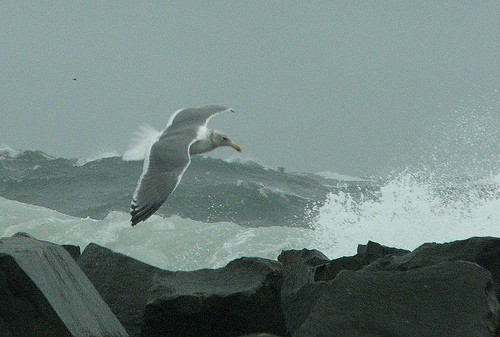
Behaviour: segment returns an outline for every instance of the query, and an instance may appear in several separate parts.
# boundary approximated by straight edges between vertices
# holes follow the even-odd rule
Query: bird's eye
[[[227,137],[223,137],[223,140],[226,141],[229,139]]]

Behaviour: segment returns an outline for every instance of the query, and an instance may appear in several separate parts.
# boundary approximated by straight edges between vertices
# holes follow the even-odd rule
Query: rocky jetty
[[[171,336],[289,336],[297,337],[320,336],[364,337],[383,336],[499,336],[500,252],[500,238],[478,237],[443,244],[427,243],[412,251],[388,247],[372,242],[359,246],[357,255],[330,260],[318,250],[284,250],[276,260],[245,257],[232,261],[222,268],[191,271],[170,271],[159,269],[92,243],[80,254],[77,246],[60,246],[21,235],[0,239],[0,336],[128,336],[138,337]]]
[[[69,254],[63,247],[47,242],[37,240],[25,234],[18,233],[12,237],[0,239],[0,336],[15,337],[118,336],[128,336],[127,332],[113,314],[94,287]]]
[[[258,258],[241,258],[231,262],[223,268],[217,269],[206,269],[189,272],[173,272],[157,277],[151,291],[145,311],[143,327],[141,333],[142,337],[185,336],[237,336],[257,332],[265,332],[281,335],[287,334],[280,306],[280,291],[282,282],[281,265],[276,261]]]
[[[148,301],[148,294],[153,284],[153,280],[161,275],[169,273],[169,272],[152,266],[95,244],[92,243],[87,246],[78,260],[78,264],[83,271],[94,285],[110,308],[126,329],[130,336],[139,336],[143,320],[144,310]]]

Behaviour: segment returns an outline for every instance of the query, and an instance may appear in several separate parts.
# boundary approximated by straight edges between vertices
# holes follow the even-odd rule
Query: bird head
[[[241,147],[237,145],[230,140],[228,136],[216,130],[213,130],[213,132],[211,136],[213,144],[217,147],[222,146],[227,146],[232,148],[239,152],[243,151],[242,150]]]

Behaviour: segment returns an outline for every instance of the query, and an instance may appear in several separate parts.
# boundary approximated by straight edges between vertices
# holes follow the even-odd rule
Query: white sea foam
[[[324,171],[323,172],[319,172],[315,174],[323,178],[328,179],[343,181],[368,181],[367,179],[356,177],[340,174],[336,172]]]
[[[111,150],[103,150],[94,155],[84,158],[78,158],[75,164],[75,166],[82,166],[89,162],[97,161],[102,159],[109,158],[117,157],[121,156],[115,151]]]
[[[188,270],[219,267],[236,258],[243,256],[257,256],[275,259],[282,250],[295,248],[300,249],[313,242],[313,231],[307,229],[280,227],[247,228],[231,223],[204,223],[175,216],[164,218],[154,215],[145,223],[134,227],[130,226],[129,215],[122,212],[112,212],[104,220],[81,219],[62,214],[52,210],[5,199],[0,197],[0,237],[10,236],[18,232],[26,232],[37,238],[61,244],[78,244],[82,249],[92,242],[96,243],[153,265],[170,270]]]
[[[26,151],[15,149],[7,145],[3,144],[1,145],[0,146],[0,160],[4,159],[9,158],[11,159],[16,158],[24,154]],[[55,159],[55,158],[45,153],[40,151],[36,151],[38,155],[42,156],[46,159],[51,160]]]
[[[0,147],[0,159],[9,158],[15,158],[23,152],[19,150],[16,150],[4,144],[1,144]]]
[[[315,246],[329,256],[355,255],[357,243],[365,243],[369,240],[400,248],[413,249],[425,242],[444,242],[467,238],[473,236],[500,236],[500,186],[498,182],[498,174],[489,178],[494,190],[486,194],[472,193],[462,197],[451,197],[436,191],[436,181],[423,181],[414,175],[406,172],[388,182],[381,188],[378,200],[371,198],[356,200],[347,193],[330,194],[325,205],[320,208],[319,214],[315,220],[315,232],[317,236]]]
[[[258,167],[266,171],[273,170],[275,170],[268,166],[267,166],[262,162],[255,158],[251,157],[245,157],[240,153],[235,153],[237,154],[232,154],[226,157],[222,157],[218,158],[228,163],[244,165]],[[212,155],[201,155],[204,157],[212,157]]]
[[[126,151],[123,153],[122,159],[126,161],[137,161],[144,160],[147,151],[151,146],[158,138],[161,134],[161,132],[148,125],[142,125],[135,131]]]
[[[425,242],[442,242],[462,239],[473,236],[500,236],[500,197],[499,142],[498,133],[499,121],[498,114],[499,108],[498,90],[456,110],[448,119],[428,130],[428,134],[421,135],[423,142],[414,146],[415,152],[409,152],[408,157],[420,157],[418,168],[408,169],[383,183],[378,198],[367,196],[363,199],[341,192],[329,195],[326,204],[319,209],[319,214],[314,221],[318,238],[315,245],[329,256],[336,256],[355,253],[356,245],[371,240],[387,245],[409,249],[413,249]],[[324,242],[332,242],[331,246],[324,246]],[[408,158],[409,163],[414,158]]]

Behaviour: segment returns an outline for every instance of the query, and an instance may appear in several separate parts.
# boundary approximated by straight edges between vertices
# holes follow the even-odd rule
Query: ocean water
[[[314,174],[283,172],[246,160],[223,160],[196,155],[177,189],[156,215],[134,227],[130,226],[128,211],[132,195],[142,170],[142,161],[125,161],[114,152],[104,152],[92,158],[82,159],[56,158],[37,150],[14,150],[5,146],[0,149],[0,238],[24,231],[37,238],[63,244],[75,244],[83,248],[93,242],[159,267],[171,270],[188,270],[220,267],[241,256],[257,256],[275,259],[283,249],[319,249],[330,258],[356,254],[357,245],[372,240],[388,246],[412,249],[426,242],[446,242],[476,236],[500,236],[500,100],[497,91],[457,110],[442,125],[438,124],[421,137],[422,142],[411,146],[416,152],[408,152],[409,161],[400,156],[391,175],[383,177],[357,177],[325,171]],[[400,167],[405,162],[414,163],[408,167]]]
[[[91,241],[159,267],[171,270],[188,270],[219,267],[240,256],[257,256],[275,259],[282,250],[307,248],[320,250],[331,258],[355,254],[357,246],[370,240],[401,248],[412,249],[427,241],[444,242],[475,236],[500,236],[500,174],[497,170],[477,171],[475,175],[446,176],[429,169],[407,169],[386,178],[357,178],[330,172],[311,174],[280,172],[249,161],[230,161],[201,157],[195,159],[171,199],[151,218],[135,227],[130,227],[128,211],[131,196],[141,171],[141,162],[126,162],[112,154],[90,160],[55,158],[38,151],[15,151],[4,147],[0,152],[0,237],[24,231],[37,238],[63,244],[75,244],[85,248]]]

